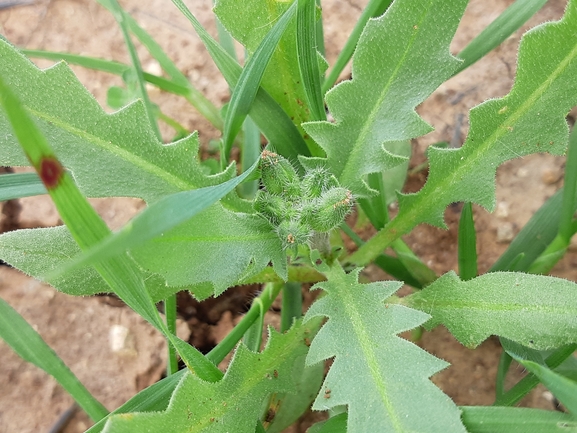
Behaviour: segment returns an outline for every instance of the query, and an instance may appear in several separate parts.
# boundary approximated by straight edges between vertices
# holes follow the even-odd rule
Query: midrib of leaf
[[[258,235],[248,236],[237,236],[226,234],[222,236],[212,236],[208,237],[194,236],[170,236],[170,235],[157,238],[153,241],[156,243],[171,243],[180,241],[187,242],[207,242],[214,243],[218,242],[223,243],[244,242],[253,241],[259,241],[278,238],[276,234],[268,232],[269,233],[262,233]]]
[[[372,348],[374,344],[363,324],[362,316],[355,306],[355,300],[351,290],[341,290],[339,294],[343,304],[344,310],[348,312],[351,322],[370,372],[377,389],[385,406],[396,431],[403,433],[403,428],[401,423],[391,401],[388,397],[386,391],[387,387],[379,370],[377,357]]]
[[[414,44],[414,42],[421,28],[421,24],[426,16],[429,12],[432,1],[429,0],[429,5],[422,15],[418,25],[417,31],[414,32],[406,48],[400,61],[396,65],[394,72],[380,94],[377,104],[373,105],[367,122],[363,124],[362,128],[357,140],[353,144],[352,148],[355,155],[362,150],[362,145],[365,141],[365,139],[369,132],[370,126],[374,124],[378,115],[379,110],[397,76],[402,67],[405,63],[405,60]],[[354,175],[355,168],[358,164],[357,158],[349,158],[347,161],[340,177],[343,178],[348,178],[347,174],[352,170]],[[353,168],[349,170],[350,166]]]
[[[577,315],[577,308],[574,312],[568,311],[567,307],[538,306],[523,304],[516,305],[512,304],[497,304],[478,301],[467,302],[465,301],[434,301],[434,309],[465,309],[489,311],[513,311],[536,312],[547,312],[562,315]],[[411,307],[416,307],[420,302],[412,304]]]
[[[91,143],[125,160],[130,162],[136,166],[160,178],[173,185],[180,190],[184,190],[193,188],[198,186],[190,183],[170,173],[157,165],[153,164],[139,156],[113,144],[111,141],[107,141],[100,138],[81,129],[75,127],[66,122],[61,121],[60,118],[51,116],[46,113],[38,111],[26,106],[27,111],[35,116],[48,122],[78,137],[84,138]]]
[[[355,253],[350,258],[350,262],[356,265],[365,265],[376,255],[368,250],[378,242],[378,253],[389,246],[395,240],[413,228],[421,213],[427,206],[421,203],[433,203],[439,200],[438,196],[442,196],[446,188],[450,185],[464,173],[470,171],[471,167],[476,165],[480,155],[486,152],[503,136],[511,131],[507,128],[512,126],[527,113],[559,76],[577,56],[577,45],[576,45],[544,82],[534,90],[526,100],[516,110],[512,111],[510,115],[504,119],[491,135],[481,143],[475,143],[475,147],[472,152],[456,171],[438,181],[436,188],[429,192],[426,185],[418,194],[417,198],[405,212],[401,207],[398,216],[389,223],[382,231],[382,235],[377,234]]]

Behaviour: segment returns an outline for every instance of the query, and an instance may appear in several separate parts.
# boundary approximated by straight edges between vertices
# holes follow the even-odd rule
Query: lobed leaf
[[[137,262],[150,272],[162,274],[169,286],[196,286],[191,289],[197,299],[203,299],[213,294],[217,296],[230,286],[242,279],[248,279],[264,269],[271,262],[276,273],[283,279],[287,279],[286,256],[278,237],[268,222],[260,216],[230,212],[214,206],[207,209],[191,219],[158,237],[132,250],[131,253]]]
[[[451,271],[440,278],[422,291],[405,298],[407,305],[432,315],[425,327],[432,328],[440,324],[444,324],[456,338],[467,347],[475,347],[491,335],[498,335],[535,349],[543,350],[577,342],[577,285],[567,280],[546,276],[509,272],[498,272],[486,274],[468,281],[460,281],[456,274]]]
[[[223,379],[215,383],[205,382],[190,374],[185,374],[173,395],[166,411],[153,413],[140,413],[112,416],[103,431],[107,433],[116,433],[140,431],[185,432],[217,432],[254,433],[257,421],[261,415],[262,405],[266,397],[272,393],[283,392],[296,392],[294,372],[302,368],[307,351],[306,340],[314,335],[312,329],[319,324],[317,320],[315,324],[302,325],[299,321],[288,333],[280,334],[271,329],[270,339],[263,353],[250,352],[242,343],[237,349],[232,362]]]
[[[360,268],[348,275],[341,268],[334,268],[327,272],[328,281],[317,284],[314,288],[322,288],[328,295],[315,301],[305,316],[305,321],[317,316],[328,316],[328,321],[314,339],[307,360],[310,365],[331,357],[335,359],[313,406],[315,410],[326,410],[337,406],[348,405],[348,432],[406,432],[410,431],[443,432],[466,432],[459,419],[460,412],[451,400],[428,379],[433,374],[446,367],[446,363],[432,356],[396,334],[415,328],[427,320],[428,316],[418,311],[394,304],[383,304],[384,300],[391,295],[402,285],[398,282],[357,283]]]
[[[113,114],[105,113],[91,94],[87,91],[64,62],[42,71],[4,40],[0,40],[0,74],[8,86],[18,89],[20,99],[37,126],[59,156],[63,165],[70,171],[82,192],[91,197],[123,196],[141,198],[149,202],[154,201],[167,194],[216,184],[231,177],[234,171],[231,166],[227,172],[214,176],[205,175],[197,159],[199,143],[196,134],[166,146],[159,142],[150,126],[142,102],[137,102]],[[5,132],[0,138],[0,165],[25,166],[29,164],[14,135]],[[0,112],[0,131],[10,131],[5,114]]]
[[[305,130],[327,153],[326,165],[345,187],[350,188],[355,196],[370,196],[371,191],[364,181],[363,176],[370,173],[383,171],[403,162],[405,158],[393,155],[384,148],[384,142],[410,139],[430,132],[431,128],[413,110],[442,83],[450,77],[459,64],[458,60],[450,55],[449,46],[467,2],[463,0],[451,1],[433,0],[425,2],[418,0],[400,0],[393,3],[382,17],[369,21],[359,41],[353,60],[353,79],[340,84],[327,93],[326,102],[336,122],[311,122],[304,125]]]
[[[577,102],[577,39],[574,32],[577,27],[577,0],[569,0],[565,15],[561,21],[541,25],[526,33],[521,42],[516,81],[511,91],[505,98],[490,100],[471,110],[470,119],[471,128],[465,144],[459,149],[442,149],[434,147],[429,148],[430,170],[426,185],[417,193],[399,196],[399,214],[380,232],[350,257],[350,261],[358,265],[366,264],[395,239],[404,234],[420,223],[425,223],[444,228],[443,212],[447,205],[453,202],[465,201],[474,202],[491,211],[495,205],[495,175],[497,167],[507,160],[538,152],[547,152],[560,155],[564,153],[568,142],[568,127],[565,116]]]

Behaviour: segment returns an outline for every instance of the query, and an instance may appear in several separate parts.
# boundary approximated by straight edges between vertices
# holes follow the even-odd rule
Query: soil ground
[[[135,393],[159,379],[164,368],[165,354],[163,339],[141,319],[110,297],[72,298],[31,280],[3,265],[0,269],[0,296],[20,312],[40,333],[95,396],[109,409],[114,409]],[[28,5],[0,10],[0,33],[17,46],[75,53],[128,62],[120,31],[109,14],[95,2],[84,0],[39,0]],[[443,85],[417,110],[435,128],[435,132],[415,141],[411,168],[424,162],[424,149],[434,142],[445,141],[460,145],[468,132],[468,109],[490,98],[503,96],[511,89],[516,65],[516,52],[522,32],[539,23],[561,18],[566,0],[551,0],[523,28],[482,60]],[[541,204],[561,186],[565,159],[546,155],[535,155],[509,162],[500,167],[497,174],[497,207],[493,215],[480,208],[474,209],[478,239],[479,271],[484,273],[505,249],[512,236],[519,231]],[[19,358],[0,340],[0,433],[46,431],[72,403],[71,399],[51,378]],[[229,98],[227,86],[189,25],[168,0],[128,0],[120,2],[158,41],[195,86],[220,107]],[[458,405],[487,405],[493,403],[495,377],[501,349],[497,339],[491,338],[475,350],[463,349],[444,328],[439,328],[422,336],[418,344],[431,353],[451,363],[450,367],[432,378]],[[226,334],[246,309],[258,286],[230,289],[223,297],[198,304],[185,293],[178,295],[183,334],[190,333],[190,342],[207,351]],[[448,207],[446,214],[449,230],[445,231],[420,225],[405,239],[418,255],[439,274],[457,269],[456,236],[460,205]],[[57,225],[61,223],[48,197],[36,197],[3,203],[0,221],[0,232],[16,229]],[[332,64],[367,0],[323,0],[328,61]],[[504,10],[513,0],[471,0],[451,48],[455,54]],[[198,130],[204,147],[219,134],[182,99],[152,90],[152,99],[190,130]],[[114,229],[119,227],[143,207],[141,202],[128,199],[92,200],[97,210]],[[104,107],[107,87],[122,84],[118,78],[72,66],[80,79]],[[193,0],[186,2],[203,25],[215,34],[210,0]],[[571,250],[552,273],[577,282],[577,254]],[[554,410],[552,395],[540,386],[520,404]],[[83,431],[91,424],[86,416],[78,411],[64,431],[69,433]],[[426,171],[416,171],[408,180],[407,191],[419,190],[426,178]],[[158,73],[158,65],[140,48],[144,69]],[[301,421],[291,432],[304,432],[318,414]],[[524,374],[519,368],[513,368],[509,379],[512,383]],[[387,278],[372,269],[368,275],[372,279]],[[50,67],[51,61],[36,61],[40,67]],[[169,129],[162,129],[165,139],[170,137]],[[273,310],[269,321],[278,321]],[[350,75],[350,67],[342,76]]]

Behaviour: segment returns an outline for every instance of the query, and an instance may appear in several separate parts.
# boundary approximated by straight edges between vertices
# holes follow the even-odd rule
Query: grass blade
[[[120,27],[132,62],[132,68],[136,76],[137,80],[139,95],[143,100],[150,123],[157,137],[160,139],[161,137],[160,131],[156,120],[155,111],[146,91],[142,68],[136,50],[129,33],[126,17],[127,15],[118,3],[117,0],[109,0],[112,14]]]
[[[246,172],[253,163],[258,160],[261,150],[261,136],[260,131],[252,119],[249,117],[245,119],[243,126],[243,135],[241,159],[241,171]],[[238,191],[242,197],[248,199],[252,199],[256,193],[258,186],[258,180],[251,180],[239,185]]]
[[[525,408],[494,407],[472,406],[461,406],[462,416],[463,422],[469,433],[510,433],[514,432],[531,433],[561,433],[573,431],[577,423],[574,418],[567,414],[539,409]]]
[[[538,11],[543,7],[547,0],[518,0],[509,7],[496,19],[490,24],[458,54],[458,57],[464,60],[460,67],[455,71],[454,76],[473,64],[499,45],[512,34],[516,31]]]
[[[317,31],[316,22],[316,4],[315,0],[298,0],[297,23],[297,49],[299,66],[301,77],[307,97],[309,107],[311,111],[311,121],[326,120],[326,114],[323,101],[318,60],[316,35]]]
[[[520,360],[518,361],[531,372],[536,375],[539,379],[567,408],[572,414],[577,414],[577,383],[556,373],[551,370],[532,361]]]
[[[242,72],[235,87],[226,113],[224,130],[223,135],[223,150],[221,155],[221,159],[223,167],[227,165],[234,138],[239,131],[244,121],[250,110],[258,90],[266,68],[273,53],[289,23],[296,13],[297,4],[296,0],[292,5],[275,24],[262,41],[257,49],[249,59]]]
[[[297,163],[299,155],[309,156],[310,152],[303,138],[289,117],[267,92],[260,88],[257,93],[249,114],[268,140],[276,152]],[[182,0],[172,0],[173,4],[178,8],[189,21],[205,45],[218,68],[231,88],[235,88],[242,71],[240,66],[206,31],[186,6]]]
[[[351,58],[356,48],[357,43],[366,24],[370,18],[382,15],[392,2],[392,0],[370,0],[368,4],[363,11],[353,30],[329,74],[323,83],[322,92],[324,94],[335,84],[340,74]]]
[[[31,119],[18,99],[0,77],[0,103],[4,108],[12,128],[28,159],[39,175],[56,206],[63,220],[81,249],[85,250],[107,237],[111,232],[80,192],[71,177],[65,170],[45,139]],[[115,293],[134,310],[166,336],[177,349],[182,358],[189,368],[205,380],[216,381],[222,377],[222,373],[196,349],[171,334],[162,320],[144,285],[138,269],[128,256],[124,254],[114,259],[99,263],[95,268]]]
[[[106,416],[108,412],[105,407],[96,400],[50,347],[44,341],[41,337],[28,323],[25,319],[0,297],[0,337],[22,358],[38,367],[55,378],[58,382],[74,399],[90,417],[95,422]]]
[[[469,280],[477,276],[477,263],[476,240],[476,234],[471,203],[465,203],[462,210],[459,226],[458,241],[458,255],[459,273],[461,280]]]
[[[563,202],[561,210],[561,215],[559,225],[559,235],[568,245],[574,233],[573,226],[573,220],[577,206],[577,128],[573,127],[573,131],[570,135],[566,161],[563,194]]]
[[[10,174],[4,174],[0,176],[0,202],[3,201],[38,195],[47,194],[46,190],[36,173],[12,173]]]
[[[145,72],[143,72],[143,78],[148,82],[156,86],[161,90],[182,96],[192,105],[197,109],[199,113],[212,123],[217,129],[222,130],[223,122],[218,109],[200,92],[188,82],[186,85],[177,83],[168,79]],[[130,70],[130,66],[122,63],[103,59],[73,54],[39,50],[21,49],[20,51],[30,57],[59,61],[63,60],[68,63],[121,76],[127,71]]]

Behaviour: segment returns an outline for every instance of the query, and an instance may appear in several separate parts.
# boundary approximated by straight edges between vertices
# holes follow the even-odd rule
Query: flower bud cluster
[[[298,245],[307,244],[315,232],[327,232],[338,226],[352,209],[353,199],[351,192],[345,188],[341,187],[337,179],[326,170],[321,168],[316,168],[308,171],[302,179],[288,160],[277,154],[266,150],[261,154],[260,167],[264,189],[259,190],[255,198],[254,205],[256,211],[266,218],[275,229],[285,249],[289,248],[296,250]]]

